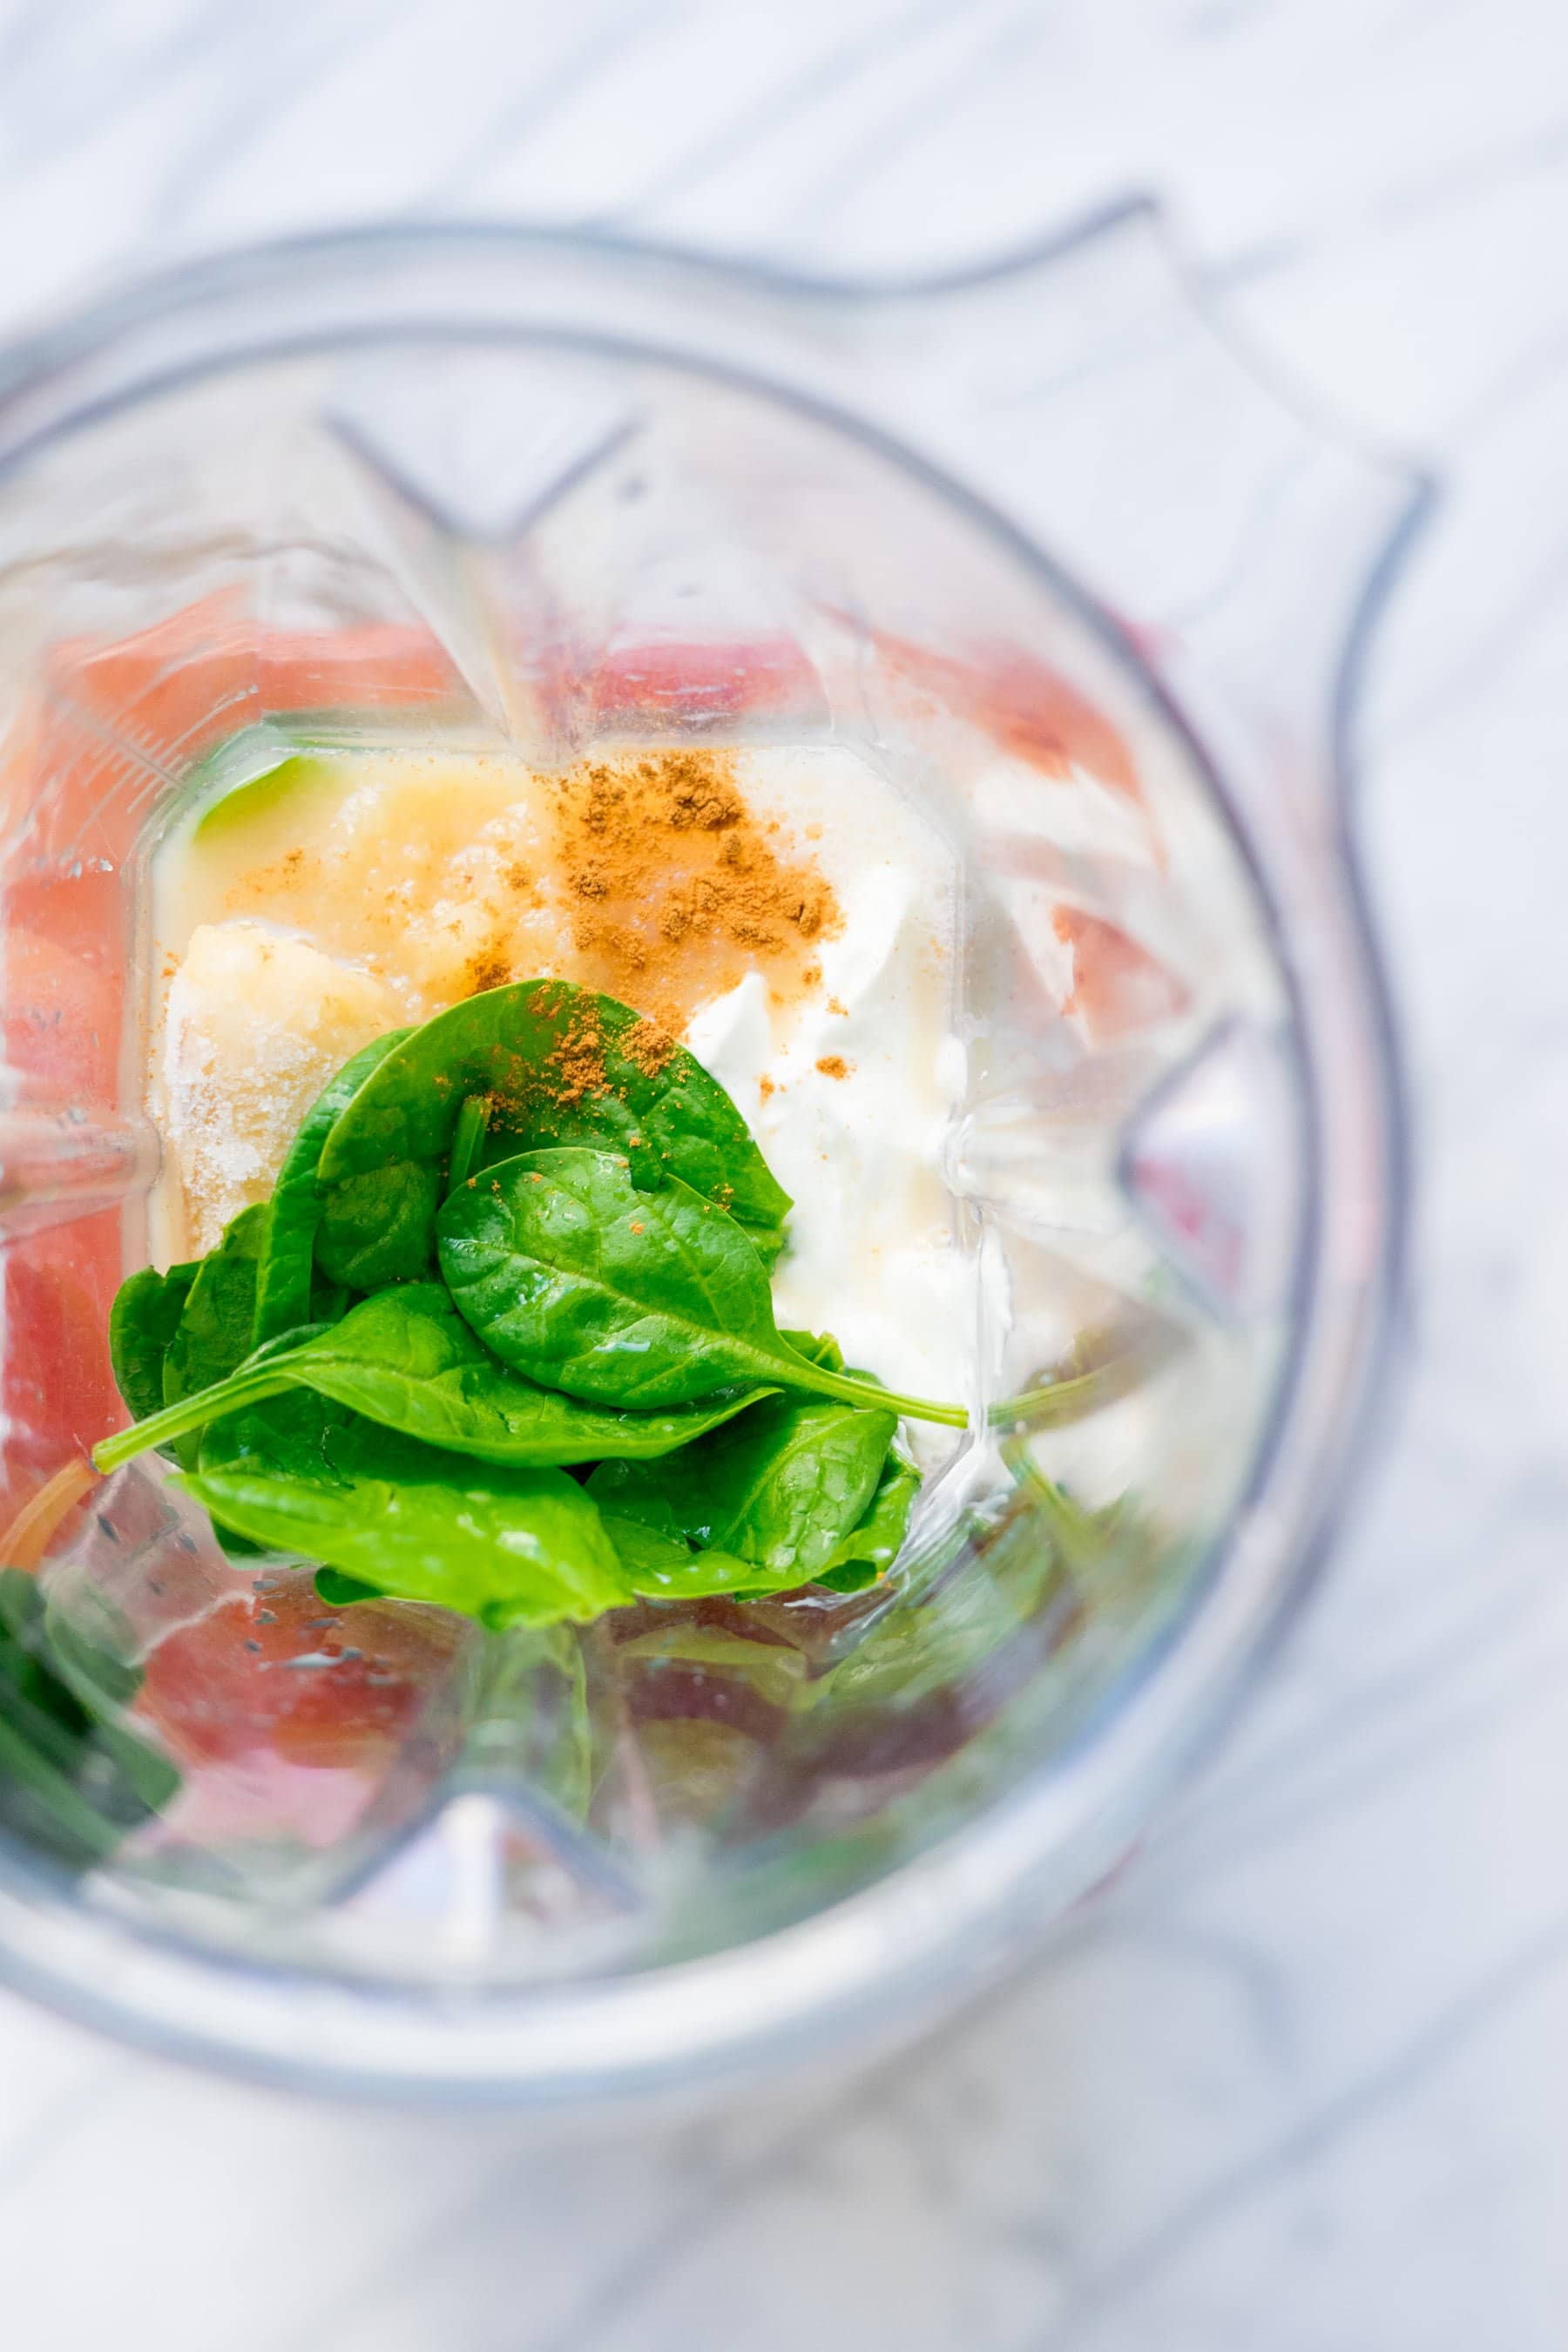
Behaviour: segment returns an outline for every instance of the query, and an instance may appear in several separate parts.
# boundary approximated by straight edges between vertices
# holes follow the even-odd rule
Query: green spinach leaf
[[[358,1304],[337,1324],[283,1336],[255,1353],[227,1381],[104,1442],[95,1452],[96,1465],[107,1473],[141,1452],[293,1387],[310,1390],[406,1436],[504,1466],[558,1465],[616,1458],[650,1459],[670,1452],[731,1420],[774,1391],[757,1387],[723,1391],[697,1404],[637,1413],[597,1406],[531,1382],[501,1363],[477,1340],[439,1284],[396,1286]]]
[[[382,1170],[360,1171],[327,1188],[314,1237],[319,1271],[350,1289],[369,1292],[403,1281],[425,1279],[430,1274],[435,1217],[441,1198],[443,1171],[440,1161],[397,1160]]]
[[[487,992],[439,1013],[405,1040],[366,1077],[329,1133],[319,1171],[332,1197],[318,1244],[321,1265],[337,1278],[365,1289],[422,1275],[429,1261],[435,1203],[465,1100],[483,1095],[489,1105],[489,1157],[498,1160],[529,1148],[585,1143],[623,1152],[639,1183],[656,1184],[666,1169],[731,1213],[769,1256],[777,1253],[789,1204],[731,1098],[688,1052],[616,1000],[556,980],[537,980]]]
[[[716,1550],[695,1551],[684,1538],[660,1530],[642,1521],[601,1513],[603,1525],[619,1558],[626,1586],[626,1600],[639,1597],[673,1601],[722,1596],[740,1598],[773,1589],[758,1582],[754,1564]],[[339,1609],[360,1601],[384,1597],[378,1587],[323,1567],[316,1571],[315,1586],[323,1604]]]
[[[313,1582],[318,1597],[329,1608],[345,1607],[362,1601],[385,1598],[376,1586],[328,1567],[320,1567],[315,1570]]]
[[[199,1264],[162,1366],[163,1403],[174,1404],[227,1377],[249,1354],[255,1307],[257,1269],[269,1213],[268,1203],[248,1207],[229,1223],[217,1246]],[[175,1448],[186,1467],[195,1460],[195,1447],[184,1440]]]
[[[315,1237],[326,1199],[317,1179],[321,1150],[333,1125],[370,1073],[413,1032],[405,1028],[394,1031],[363,1048],[338,1072],[307,1114],[283,1161],[275,1188],[268,1228],[258,1260],[252,1346],[311,1319]]]
[[[163,1401],[163,1362],[202,1262],[177,1264],[163,1274],[150,1266],[134,1273],[121,1285],[111,1306],[109,1333],[111,1363],[117,1385],[129,1410],[139,1419],[156,1412]]]
[[[775,1328],[766,1272],[740,1226],[673,1176],[654,1192],[639,1191],[624,1159],[583,1148],[527,1153],[494,1167],[444,1203],[437,1226],[441,1272],[461,1314],[487,1348],[530,1378],[595,1402],[642,1408],[689,1402],[732,1383],[780,1384],[962,1427],[967,1417],[963,1408],[886,1393],[874,1383],[806,1361],[791,1349]]]
[[[876,1488],[860,1522],[836,1544],[816,1578],[818,1582],[838,1591],[853,1591],[875,1582],[891,1568],[902,1546],[912,1505],[921,1482],[919,1470],[895,1445],[890,1447]]]
[[[714,1547],[750,1561],[773,1586],[812,1583],[827,1567],[842,1565],[837,1548],[858,1527],[873,1497],[897,1428],[894,1415],[820,1399],[786,1396],[769,1399],[739,1422],[658,1463],[605,1463],[593,1473],[587,1488],[606,1513],[647,1521],[673,1528],[696,1546]]]
[[[595,1506],[581,1486],[559,1468],[508,1469],[426,1445],[376,1426],[310,1394],[295,1394],[239,1412],[212,1424],[203,1438],[199,1466],[179,1481],[216,1517],[259,1544],[316,1561],[384,1594],[450,1607],[491,1626],[588,1620],[627,1600],[629,1588]]]
[[[487,1096],[470,1096],[465,1099],[459,1112],[447,1165],[445,1190],[449,1192],[467,1181],[479,1163],[489,1126],[491,1106]]]
[[[673,1601],[721,1596],[740,1597],[773,1589],[759,1578],[756,1564],[714,1548],[694,1550],[684,1537],[638,1518],[621,1516],[612,1511],[604,1514],[604,1526],[618,1554],[631,1591],[641,1597]]]
[[[831,1370],[841,1371],[847,1369],[842,1350],[836,1339],[830,1335],[794,1329],[784,1329],[780,1335],[799,1357]]]
[[[838,1541],[815,1581],[839,1592],[856,1591],[879,1580],[889,1570],[901,1549],[912,1505],[922,1480],[917,1467],[895,1442],[889,1448],[876,1487],[861,1521]],[[783,1334],[798,1353],[832,1370],[847,1370],[842,1351],[834,1337],[791,1330]],[[855,1368],[855,1377],[872,1380],[875,1376]]]

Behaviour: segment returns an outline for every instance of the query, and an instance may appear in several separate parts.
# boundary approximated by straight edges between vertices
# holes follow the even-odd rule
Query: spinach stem
[[[185,1434],[226,1413],[281,1394],[292,1384],[287,1377],[266,1367],[256,1371],[237,1373],[132,1424],[101,1442],[92,1449],[92,1463],[100,1474],[106,1475],[137,1455]]]
[[[969,1416],[965,1407],[906,1396],[885,1389],[874,1382],[858,1381],[852,1376],[835,1373],[816,1365],[805,1365],[808,1379],[793,1382],[858,1405],[957,1428],[968,1427]]]
[[[989,1408],[988,1420],[993,1426],[1005,1427],[1026,1422],[1038,1427],[1071,1419],[1089,1411],[1113,1392],[1107,1368],[1102,1367],[1082,1374],[1057,1381],[1000,1401]]]
[[[466,1182],[477,1167],[490,1117],[490,1098],[485,1095],[470,1095],[464,1099],[459,1110],[448,1160],[447,1191],[448,1194]]]
[[[990,1408],[986,1418],[991,1426],[1004,1428],[1025,1421],[1037,1426],[1074,1418],[1101,1402],[1110,1386],[1105,1367],[1087,1373],[1058,1381],[999,1402]],[[964,1407],[910,1397],[816,1366],[810,1366],[810,1387],[862,1406],[898,1412],[901,1416],[962,1429],[969,1426],[970,1416]]]

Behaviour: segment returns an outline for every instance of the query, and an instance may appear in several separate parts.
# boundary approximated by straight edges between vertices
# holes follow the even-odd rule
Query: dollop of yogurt
[[[755,974],[695,1013],[683,1041],[733,1097],[795,1204],[773,1287],[781,1325],[833,1331],[850,1362],[873,1369],[889,1385],[932,1396],[961,1395],[975,1347],[975,1268],[942,1174],[944,1150],[963,1080],[963,1054],[952,1024],[955,863],[942,838],[865,761],[845,750],[805,748],[752,752],[741,763],[748,798],[808,839],[841,908],[841,929],[820,947],[821,984],[796,1002],[783,1001]]]

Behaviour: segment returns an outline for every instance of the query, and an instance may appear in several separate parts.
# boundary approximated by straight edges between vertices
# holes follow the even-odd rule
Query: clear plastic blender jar
[[[1387,1023],[1341,804],[1344,712],[1368,625],[1422,491],[1307,422],[1243,366],[1198,317],[1145,209],[1134,205],[1049,251],[947,285],[846,293],[587,239],[503,232],[395,233],[279,247],[189,270],[11,354],[0,411],[5,1007],[3,1472],[12,1679],[0,1734],[0,1966],[44,1997],[177,2051],[310,2084],[581,2104],[725,2082],[904,2032],[999,1964],[1104,1872],[1251,1674],[1329,1532],[1367,1408],[1399,1255],[1400,1139]],[[974,1266],[973,1426],[934,1469],[899,1565],[865,1592],[636,1611],[542,1642],[391,1601],[358,1611],[353,1643],[325,1643],[308,1570],[258,1583],[146,1459],[95,1483],[85,1450],[121,1421],[104,1334],[116,1285],[145,1259],[160,1140],[145,1112],[149,861],[216,775],[243,782],[301,746],[500,748],[547,768],[607,742],[849,745],[894,783],[942,848],[960,911],[953,1018],[965,1049],[942,1160],[956,1243]]]

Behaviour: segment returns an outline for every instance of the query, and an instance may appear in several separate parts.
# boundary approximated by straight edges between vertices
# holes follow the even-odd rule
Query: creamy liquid
[[[956,881],[952,854],[897,792],[858,756],[839,747],[792,747],[716,754],[747,815],[728,837],[752,842],[767,870],[834,908],[825,922],[683,929],[662,887],[665,862],[691,856],[690,890],[710,896],[724,881],[718,848],[697,830],[658,836],[659,872],[636,891],[658,915],[641,986],[624,936],[637,905],[623,905],[619,930],[598,920],[627,877],[582,875],[583,825],[563,826],[562,782],[507,758],[386,752],[313,755],[196,814],[171,835],[155,858],[150,1106],[167,1144],[153,1238],[163,1260],[206,1250],[237,1210],[267,1194],[299,1122],[329,1078],[361,1045],[502,980],[552,975],[605,988],[664,1018],[731,1094],[795,1204],[773,1289],[780,1323],[835,1331],[847,1357],[897,1387],[934,1395],[963,1395],[973,1365],[975,1267],[960,1244],[941,1167],[964,1065],[952,1020]],[[773,881],[772,898],[793,907],[796,892]]]

